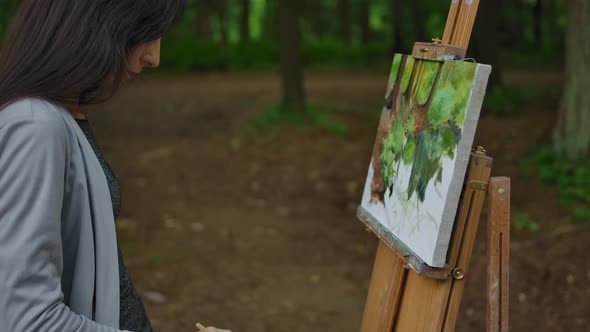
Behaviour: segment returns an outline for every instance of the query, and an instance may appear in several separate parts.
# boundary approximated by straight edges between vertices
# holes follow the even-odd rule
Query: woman
[[[104,101],[114,94],[122,82],[141,72],[144,67],[157,67],[159,63],[160,38],[182,11],[185,0],[22,0],[0,51],[0,330],[13,332],[30,331],[80,332],[111,331],[152,331],[143,305],[132,283],[117,246],[114,222],[119,211],[120,192],[117,182],[97,147],[84,115],[80,110],[81,106]]]

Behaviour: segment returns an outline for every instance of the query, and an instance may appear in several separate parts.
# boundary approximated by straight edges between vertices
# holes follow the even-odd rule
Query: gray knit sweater
[[[144,306],[132,282],[131,277],[123,259],[120,249],[118,250],[119,262],[120,290],[120,328],[126,330],[138,332],[151,332],[152,328],[149,320],[146,314]],[[121,192],[119,184],[112,170],[104,158],[97,143],[90,126],[89,122],[84,120],[77,120],[78,124],[86,136],[96,155],[106,176],[113,206],[113,211],[115,219],[118,217],[121,205]]]

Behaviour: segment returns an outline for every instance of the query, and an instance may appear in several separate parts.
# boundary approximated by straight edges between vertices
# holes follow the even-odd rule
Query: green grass
[[[349,131],[343,122],[334,115],[338,112],[345,111],[347,109],[340,107],[324,108],[320,108],[310,104],[306,104],[305,112],[296,112],[290,107],[282,105],[272,106],[253,120],[253,127],[259,131],[274,132],[279,126],[288,126],[295,127],[310,126],[322,129],[341,135],[348,135]]]
[[[557,154],[552,148],[545,147],[536,150],[527,158],[522,161],[520,167],[522,176],[535,176],[545,183],[556,186],[559,194],[560,203],[570,209],[575,220],[579,222],[590,222],[590,160],[586,159],[575,160],[571,160],[564,156]]]
[[[541,226],[530,218],[527,214],[521,213],[516,215],[515,214],[513,221],[513,227],[517,232],[521,232],[526,231],[533,233],[537,233],[541,231]]]

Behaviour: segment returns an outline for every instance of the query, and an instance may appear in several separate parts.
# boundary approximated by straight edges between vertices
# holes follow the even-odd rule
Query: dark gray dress
[[[133,284],[128,270],[124,262],[120,249],[118,248],[120,284],[120,329],[137,332],[151,332],[152,328],[143,304]],[[121,205],[121,193],[119,184],[107,162],[104,159],[92,132],[89,122],[85,120],[76,120],[78,124],[86,136],[98,159],[103,169],[107,179],[113,206],[113,212],[116,220],[119,214]]]

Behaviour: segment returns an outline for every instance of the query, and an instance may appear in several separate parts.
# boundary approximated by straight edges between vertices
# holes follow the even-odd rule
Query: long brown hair
[[[0,110],[8,104],[22,98],[37,97],[64,104],[78,104],[83,105],[99,102],[111,96],[116,90],[126,74],[127,59],[130,52],[134,47],[160,38],[182,11],[186,0],[22,0],[17,10],[0,51]]]

